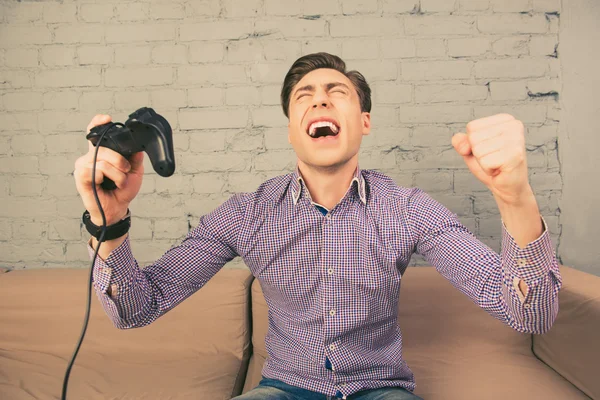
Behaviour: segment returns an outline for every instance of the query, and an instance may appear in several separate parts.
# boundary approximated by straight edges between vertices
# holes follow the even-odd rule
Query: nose
[[[327,108],[330,106],[330,102],[329,98],[327,94],[324,90],[319,90],[314,94],[313,99],[313,103],[312,107],[316,109],[321,107],[323,108]]]

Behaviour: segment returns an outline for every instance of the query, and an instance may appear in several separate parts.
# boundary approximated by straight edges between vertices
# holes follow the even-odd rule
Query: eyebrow
[[[326,89],[326,91],[329,91],[334,88],[340,86],[338,87],[343,87],[349,91],[349,87],[345,84],[341,82],[332,82],[324,85]],[[293,96],[295,96],[298,92],[303,91],[307,91],[311,92],[315,90],[315,87],[312,85],[306,85],[304,86],[299,88],[295,91]]]

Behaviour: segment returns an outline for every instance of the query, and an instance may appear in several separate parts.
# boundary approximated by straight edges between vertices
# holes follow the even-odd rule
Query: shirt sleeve
[[[112,251],[105,261],[98,256],[93,267],[93,287],[104,309],[117,328],[124,329],[139,327],[149,324],[197,291],[228,262],[237,256],[237,239],[243,216],[243,195],[239,194],[234,196],[210,213],[201,217],[197,226],[187,234],[181,243],[171,248],[156,262],[141,269],[131,251],[129,235],[121,245]],[[88,242],[88,251],[92,260],[95,251]]]
[[[544,230],[540,237],[527,245],[524,249],[520,248],[502,223],[501,253],[499,254],[480,241],[458,220],[457,216],[420,189],[414,189],[409,199],[408,214],[409,225],[415,246],[415,251],[420,254],[457,288],[488,313],[520,332],[542,334],[550,329],[558,312],[558,293],[562,285],[562,281],[552,244],[546,224],[542,217]],[[525,297],[518,286],[521,279],[530,287]]]

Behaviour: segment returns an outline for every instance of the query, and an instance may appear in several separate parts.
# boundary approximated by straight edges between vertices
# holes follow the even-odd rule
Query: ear
[[[370,113],[368,112],[364,112],[361,114],[362,126],[362,133],[363,135],[367,135],[370,133],[371,125]]]

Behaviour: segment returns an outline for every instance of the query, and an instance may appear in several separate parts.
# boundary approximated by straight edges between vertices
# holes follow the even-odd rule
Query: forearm
[[[514,239],[518,246],[523,249],[530,243],[539,238],[543,232],[543,226],[537,202],[530,187],[526,194],[510,203],[500,200],[496,196],[496,201],[503,221],[507,230]]]
[[[118,238],[102,242],[98,252],[98,256],[104,261],[108,258],[112,251],[119,247],[127,238],[129,233],[128,233]],[[98,241],[95,237],[91,237],[91,241],[89,243],[91,247],[95,250],[98,245]]]

